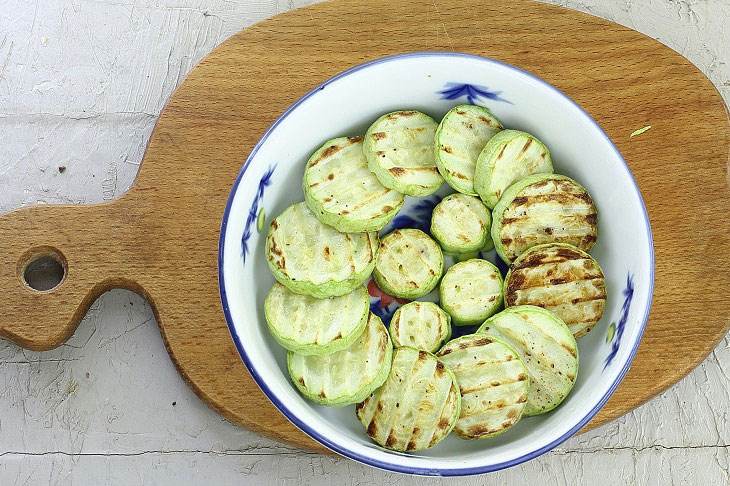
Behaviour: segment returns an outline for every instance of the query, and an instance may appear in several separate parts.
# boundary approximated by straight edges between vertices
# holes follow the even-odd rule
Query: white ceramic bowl
[[[644,330],[652,298],[654,259],[651,229],[641,195],[629,169],[614,145],[590,116],[560,91],[526,71],[491,59],[457,53],[423,52],[387,57],[356,66],[322,83],[286,110],[257,143],[235,181],[223,218],[219,254],[219,277],[222,302],[232,337],[250,373],[275,406],[293,423],[311,437],[343,456],[383,469],[421,475],[469,475],[497,470],[534,458],[566,440],[590,420],[611,396],[630,366]],[[508,127],[533,133],[551,149],[556,172],[573,177],[591,193],[599,212],[599,239],[591,252],[606,274],[608,301],[603,318],[589,335],[579,340],[580,363],[576,386],[561,406],[546,415],[522,419],[514,428],[494,439],[479,441],[462,440],[452,434],[431,450],[407,454],[387,451],[371,441],[355,417],[354,406],[335,408],[319,406],[304,399],[289,382],[284,351],[269,335],[263,313],[264,298],[274,281],[266,265],[264,247],[269,222],[291,204],[303,200],[301,181],[306,160],[324,141],[338,136],[363,134],[371,122],[384,113],[399,109],[418,109],[439,120],[451,107],[461,103],[485,104]],[[421,199],[409,199],[398,217],[384,231],[400,226],[429,227],[430,211],[440,197],[436,195]],[[387,319],[399,304],[387,297],[373,297],[371,309]],[[498,260],[493,251],[482,256],[494,261]],[[452,192],[445,183],[438,195]]]

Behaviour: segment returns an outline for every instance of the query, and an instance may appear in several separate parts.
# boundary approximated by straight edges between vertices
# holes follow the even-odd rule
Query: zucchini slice
[[[367,433],[375,442],[388,449],[405,452],[425,449],[435,445],[451,432],[460,414],[460,396],[457,382],[452,371],[439,359],[429,352],[409,347],[395,348],[390,374],[384,384],[361,403],[356,406],[356,414],[361,423],[365,426]]]
[[[486,321],[477,332],[503,340],[515,349],[526,364],[531,385],[524,415],[529,416],[545,413],[557,407],[571,391],[577,377],[578,369],[578,348],[573,335],[562,320],[550,312],[539,307],[523,305],[508,308]]]
[[[514,130],[504,130],[491,138],[479,155],[476,165],[474,184],[475,190],[488,207],[492,208],[496,205],[504,191],[515,182],[531,174],[544,173],[553,173],[553,168],[550,153],[546,146],[535,137],[525,132]]]
[[[275,278],[293,292],[323,298],[347,294],[365,282],[374,269],[379,243],[377,232],[365,233],[341,233],[331,227],[320,222],[303,202],[293,205],[272,221],[266,241],[266,254],[269,267]]]
[[[451,315],[453,325],[459,326],[479,324],[499,310],[503,300],[502,295],[503,280],[499,270],[490,262],[480,259],[471,259],[454,265],[448,269],[440,284],[440,300],[442,308]]]
[[[378,253],[373,277],[377,285],[387,293],[396,297],[407,299],[415,299],[428,293],[435,288],[443,272],[443,254],[438,244],[421,230],[409,228],[395,230],[382,238]]]
[[[291,379],[303,396],[318,404],[340,407],[360,402],[384,383],[390,370],[392,355],[392,345],[387,331],[380,318],[369,312],[367,325],[364,331],[354,343],[347,348],[324,356],[305,356],[288,351],[287,362]]]
[[[433,210],[430,230],[431,234],[441,246],[444,251],[455,253],[465,253],[478,251],[486,246],[490,238],[491,214],[485,205],[477,197],[459,193],[446,196]]]
[[[437,166],[441,174],[449,185],[459,192],[471,195],[477,195],[473,185],[477,160],[482,150],[490,139],[503,128],[501,123],[486,107],[464,104],[452,108],[444,117],[438,127],[435,137],[435,157]]]
[[[522,415],[526,405],[530,385],[527,368],[515,349],[499,339],[479,334],[470,334],[450,341],[436,354],[455,374],[461,393],[461,412],[453,431],[459,436],[466,439],[488,439],[501,434],[518,422]]]
[[[369,295],[365,287],[361,285],[351,292],[341,296],[319,299],[306,295],[296,294],[280,283],[276,281],[265,300],[264,308],[266,320],[271,334],[284,348],[302,355],[324,355],[347,348],[361,335],[367,323],[369,310]]]
[[[383,115],[372,124],[365,135],[363,149],[369,168],[384,186],[410,196],[421,197],[432,194],[440,188],[444,181],[436,166],[434,155],[434,136],[438,124],[429,116],[417,111],[409,110],[393,112]]]
[[[606,288],[604,274],[597,262],[587,253],[571,245],[558,243],[533,246],[514,261],[505,279],[504,290],[505,306],[524,305],[536,305],[552,312],[564,321],[576,339],[588,333],[602,317],[606,302]]]
[[[361,232],[378,231],[394,218],[404,203],[405,195],[383,186],[377,178],[368,168],[367,161],[363,152],[363,137],[342,137],[328,141],[310,157],[306,165],[302,184],[307,205],[321,222],[331,226],[342,232]]]
[[[491,234],[498,254],[508,264],[529,248],[540,244],[556,242],[571,244],[587,252],[595,244],[597,236],[597,215],[596,208],[591,197],[583,187],[568,177],[555,174],[535,174],[520,180],[507,189],[493,211]]]
[[[451,336],[450,316],[435,303],[429,302],[414,301],[404,305],[396,310],[390,324],[389,331],[394,347],[406,346],[431,352],[436,352]]]

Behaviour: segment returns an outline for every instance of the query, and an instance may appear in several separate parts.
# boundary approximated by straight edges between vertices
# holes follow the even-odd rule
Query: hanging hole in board
[[[24,284],[29,288],[36,291],[43,292],[52,290],[59,286],[63,281],[67,272],[67,265],[66,260],[62,254],[56,249],[49,247],[41,247],[32,250],[25,254],[20,263],[20,267],[21,271],[19,276]]]

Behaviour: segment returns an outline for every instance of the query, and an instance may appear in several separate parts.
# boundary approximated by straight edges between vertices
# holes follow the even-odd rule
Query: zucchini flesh
[[[391,321],[389,330],[394,347],[406,346],[431,352],[437,351],[451,336],[450,316],[437,305],[431,302],[414,301],[406,304],[396,310]]]
[[[454,265],[448,269],[440,284],[440,300],[442,308],[448,312],[452,319],[452,324],[459,326],[480,324],[499,309],[502,303],[502,293],[503,281],[499,270],[488,261],[479,259],[471,259]]]
[[[490,240],[491,213],[487,208],[477,197],[457,193],[445,197],[434,209],[432,215],[430,233],[438,241],[444,251],[455,253],[464,253],[478,251],[484,248]]]

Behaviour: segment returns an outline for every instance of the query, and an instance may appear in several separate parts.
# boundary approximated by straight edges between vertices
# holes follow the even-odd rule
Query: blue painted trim
[[[254,147],[234,182],[223,216],[219,244],[219,285],[224,314],[235,345],[245,365],[261,389],[277,408],[296,426],[305,433],[325,446],[339,454],[365,464],[391,471],[412,474],[434,476],[460,476],[486,473],[510,467],[532,459],[554,448],[573,435],[589,422],[608,400],[619,385],[629,368],[637,350],[649,316],[653,294],[655,260],[652,234],[649,218],[638,187],[628,166],[610,139],[595,121],[575,102],[556,88],[530,73],[503,62],[470,54],[449,52],[431,51],[399,54],[370,61],[351,68],[333,77],[316,87],[293,104],[271,125]],[[230,313],[223,276],[223,260],[227,223],[230,213],[232,202],[249,163],[272,132],[285,118],[303,102],[338,79],[374,65],[406,58],[432,56],[462,57],[494,64],[513,70],[538,82],[557,93],[581,111],[605,137],[631,177],[638,197],[641,202],[650,243],[651,274],[648,301],[640,326],[639,338],[630,353],[629,358],[607,392],[593,409],[566,433],[554,441],[539,449],[512,460],[492,465],[467,468],[438,469],[402,466],[362,456],[336,443],[297,418],[284,404],[279,401],[252,366],[242,346],[241,341],[235,330]]]

